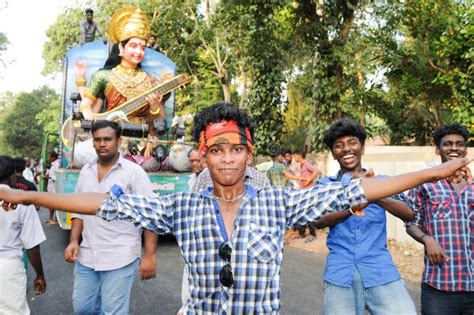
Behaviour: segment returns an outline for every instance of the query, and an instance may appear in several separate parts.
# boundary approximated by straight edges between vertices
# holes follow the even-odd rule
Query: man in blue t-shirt
[[[386,198],[370,204],[362,213],[355,213],[350,209],[340,212],[326,215],[316,222],[316,228],[330,227],[327,243],[329,250],[324,276],[324,314],[364,314],[366,309],[372,314],[416,314],[415,306],[404,286],[403,282],[387,248],[386,221],[386,210],[403,220],[410,221],[413,217],[413,211],[404,202],[390,198]],[[331,151],[334,159],[338,161],[340,169],[336,175],[319,180],[319,183],[340,182],[344,185],[348,185],[352,178],[357,178],[373,176],[372,170],[367,171],[362,167],[361,157],[364,152],[364,146],[366,135],[364,128],[357,122],[347,119],[341,119],[332,124],[325,134],[324,142]]]

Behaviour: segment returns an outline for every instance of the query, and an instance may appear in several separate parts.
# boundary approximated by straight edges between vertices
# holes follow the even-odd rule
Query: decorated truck
[[[175,115],[175,89],[189,82],[189,78],[185,75],[176,75],[176,65],[164,55],[152,49],[146,48],[141,68],[158,79],[163,73],[170,74],[168,79],[159,83],[149,90],[127,101],[116,109],[96,115],[95,119],[105,119],[114,120],[120,123],[123,129],[123,142],[120,152],[128,159],[142,166],[147,173],[153,186],[154,193],[165,194],[188,190],[188,185],[190,165],[186,155],[193,144],[184,141],[185,127],[181,118]],[[56,192],[74,192],[81,167],[96,156],[92,144],[90,130],[93,122],[85,119],[79,111],[81,96],[76,80],[78,62],[86,65],[86,81],[90,82],[92,75],[103,66],[109,54],[110,47],[100,41],[95,41],[74,47],[68,51],[63,61],[62,107],[60,116],[61,128],[59,136],[59,152],[61,166],[55,173],[55,180]],[[153,126],[141,123],[129,122],[126,116],[146,104],[146,96],[155,91],[167,96],[164,106],[165,112],[165,118],[153,120]],[[70,214],[57,211],[56,215],[62,229],[70,229],[71,222]],[[51,135],[46,135],[44,143],[45,148]],[[46,162],[46,150],[44,149],[42,160]]]

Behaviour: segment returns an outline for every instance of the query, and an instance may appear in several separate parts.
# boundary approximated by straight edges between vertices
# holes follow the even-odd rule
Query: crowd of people
[[[443,164],[431,169],[392,177],[373,176],[373,171],[363,168],[361,161],[366,137],[364,128],[356,122],[346,119],[335,122],[326,132],[325,143],[341,167],[336,175],[317,179],[312,187],[281,187],[281,181],[268,180],[265,175],[252,167],[253,137],[254,124],[245,112],[220,102],[196,115],[193,136],[200,146],[189,154],[193,167],[190,192],[164,196],[153,196],[148,178],[142,169],[118,154],[121,141],[119,124],[108,121],[97,121],[92,129],[93,141],[99,159],[86,165],[81,171],[76,194],[32,193],[0,188],[0,198],[3,202],[2,216],[13,216],[19,221],[22,213],[37,217],[36,210],[21,204],[35,204],[49,208],[75,212],[70,242],[65,251],[66,261],[75,263],[73,304],[75,312],[87,314],[96,312],[127,313],[134,275],[140,270],[143,279],[154,277],[156,270],[156,234],[174,234],[181,250],[185,264],[182,294],[184,303],[179,313],[275,313],[280,309],[279,280],[285,229],[305,226],[311,222],[316,228],[331,227],[326,246],[330,249],[324,275],[324,314],[363,314],[365,309],[374,314],[416,314],[415,307],[387,250],[386,241],[385,210],[405,221],[410,234],[426,246],[427,256],[422,288],[421,305],[424,314],[456,314],[472,310],[473,301],[472,244],[472,178],[466,166],[470,161],[466,157],[469,134],[464,126],[450,125],[436,131],[434,139]],[[25,224],[9,237],[16,242],[14,259],[18,264],[18,254],[36,247],[45,238],[36,218],[28,221],[34,228]],[[14,167],[7,157],[2,157],[0,166],[2,183],[13,187],[11,178],[16,178]],[[44,276],[37,263],[36,269],[39,281],[34,281],[39,293],[45,287]],[[145,253],[141,259],[140,229],[145,233]],[[25,298],[25,286],[10,291],[18,300],[20,291]],[[274,166],[284,174],[290,169],[276,164],[269,167],[270,175]],[[0,270],[2,275],[12,268],[4,264]],[[300,152],[296,162],[305,163],[304,155]],[[300,176],[297,180],[308,181],[312,176]],[[0,255],[4,255],[6,245],[0,245]],[[2,296],[3,304],[14,299]],[[400,193],[411,188],[408,197]],[[112,258],[111,247],[118,256]],[[74,210],[69,209],[71,203],[76,205]],[[14,203],[20,205],[12,211]]]
[[[255,123],[245,111],[226,103],[217,103],[195,114],[192,135],[198,146],[188,153],[193,172],[188,181],[190,191],[160,196],[154,195],[149,178],[142,168],[121,155],[122,129],[118,123],[106,120],[94,122],[91,129],[92,141],[97,158],[82,167],[74,194],[57,194],[54,189],[59,160],[57,154],[50,153],[51,168],[47,174],[49,192],[37,193],[27,182],[32,178],[26,160],[0,156],[0,268],[0,314],[28,314],[24,258],[25,252],[36,273],[34,284],[37,295],[46,291],[46,285],[39,245],[46,240],[35,205],[49,208],[48,224],[54,224],[54,210],[73,212],[70,240],[64,251],[65,261],[75,264],[72,303],[76,314],[127,314],[134,280],[138,273],[142,279],[154,279],[156,272],[156,246],[158,234],[171,234],[175,236],[184,261],[181,314],[277,314],[280,309],[280,275],[285,241],[304,236],[307,243],[315,240],[317,228],[330,228],[327,243],[329,251],[324,274],[324,314],[363,314],[366,310],[373,314],[416,314],[416,309],[387,248],[386,211],[403,220],[410,235],[425,246],[426,255],[421,292],[422,314],[468,314],[474,312],[473,195],[472,173],[468,167],[467,146],[470,135],[466,127],[456,124],[444,126],[434,133],[433,139],[442,163],[433,168],[391,177],[380,175],[361,166],[367,131],[356,121],[344,119],[334,122],[325,133],[324,142],[339,165],[338,173],[324,177],[318,168],[307,160],[306,150],[269,149],[270,162],[260,167],[253,167]],[[139,68],[147,42],[151,47],[148,19],[141,11],[128,7],[112,17],[109,29],[114,48],[105,66],[92,78],[89,88],[82,90],[83,98],[80,109],[84,117],[93,119],[105,100],[108,109],[119,105],[155,84],[157,79]],[[164,115],[163,96],[152,94],[143,110],[133,114],[149,122]],[[87,12],[85,43],[100,30],[92,19],[92,12]],[[78,78],[77,85],[84,87],[86,78]]]

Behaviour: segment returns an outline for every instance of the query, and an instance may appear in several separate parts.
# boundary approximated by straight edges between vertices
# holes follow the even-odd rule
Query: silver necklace
[[[240,195],[233,197],[235,198],[230,199],[226,199],[222,197],[219,197],[214,194],[213,195],[214,198],[221,201],[225,202],[226,204],[229,203],[233,202],[240,199],[245,195],[246,191],[244,190]]]

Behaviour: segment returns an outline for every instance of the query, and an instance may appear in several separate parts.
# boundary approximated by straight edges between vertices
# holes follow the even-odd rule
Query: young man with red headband
[[[95,214],[106,220],[118,219],[131,221],[137,226],[163,234],[173,233],[178,241],[189,274],[188,279],[191,294],[187,302],[187,314],[205,313],[230,314],[278,313],[280,306],[280,277],[283,254],[283,236],[286,228],[296,225],[303,225],[316,219],[326,212],[342,211],[350,207],[357,211],[370,201],[386,197],[411,188],[423,182],[451,176],[453,181],[459,181],[464,176],[472,181],[472,176],[466,166],[471,159],[459,159],[445,163],[435,168],[385,179],[367,178],[352,181],[349,185],[344,187],[339,183],[331,183],[305,190],[298,190],[276,187],[257,191],[250,185],[244,185],[245,168],[252,160],[254,123],[244,111],[233,107],[229,104],[219,103],[197,114],[194,120],[193,136],[200,144],[200,151],[204,155],[212,177],[213,187],[198,193],[185,192],[153,198],[124,194],[120,186],[114,186],[108,194],[56,194],[10,191],[0,190],[0,200],[4,200],[4,208],[9,209],[16,203],[32,203],[70,211],[70,205],[75,204],[75,212],[86,214]]]

